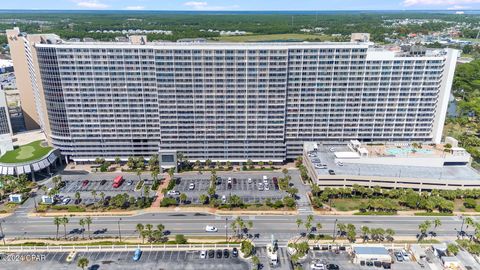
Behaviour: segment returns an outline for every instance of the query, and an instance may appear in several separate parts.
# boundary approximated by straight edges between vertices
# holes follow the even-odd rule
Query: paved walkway
[[[311,189],[309,185],[303,183],[300,178],[300,174],[298,169],[294,168],[290,168],[289,173],[292,177],[291,183],[295,184],[294,185],[298,190],[298,197],[297,204],[298,214],[302,216],[303,215],[309,215],[314,214],[313,210],[310,204],[310,202],[308,198],[308,193]]]
[[[156,193],[157,195],[157,197],[155,201],[153,202],[151,207],[160,207],[160,204],[164,197],[164,195],[162,192],[163,189],[166,188],[171,180],[171,179],[168,173],[165,173],[164,175],[164,179],[159,186]]]

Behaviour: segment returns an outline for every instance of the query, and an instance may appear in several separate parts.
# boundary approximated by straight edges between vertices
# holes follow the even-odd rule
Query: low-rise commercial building
[[[365,265],[365,263],[370,262],[392,263],[392,258],[387,249],[383,246],[353,246],[353,262],[357,264]]]

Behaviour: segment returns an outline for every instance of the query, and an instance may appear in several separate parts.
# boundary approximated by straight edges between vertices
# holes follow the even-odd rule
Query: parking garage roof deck
[[[468,181],[475,180],[480,182],[480,174],[474,169],[469,166],[453,166],[435,167],[413,166],[386,165],[376,164],[357,164],[344,162],[342,166],[337,165],[335,161],[335,153],[329,150],[334,147],[335,152],[351,151],[348,147],[335,145],[324,145],[318,147],[318,151],[310,157],[308,157],[312,163],[326,164],[327,169],[321,169],[315,168],[318,177],[329,176],[329,170],[334,170],[336,175],[365,176],[391,177],[394,178],[410,178],[442,180],[464,180]]]

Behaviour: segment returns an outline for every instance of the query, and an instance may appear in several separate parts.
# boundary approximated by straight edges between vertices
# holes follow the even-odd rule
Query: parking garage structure
[[[304,164],[310,177],[322,188],[331,187],[352,187],[356,185],[367,187],[373,187],[378,186],[385,189],[408,188],[420,191],[427,191],[435,189],[448,190],[480,188],[480,174],[469,165],[471,157],[465,150],[459,147],[453,147],[449,152],[445,152],[442,145],[425,145],[418,149],[407,143],[398,144],[378,143],[374,145],[364,145],[353,139],[349,144],[324,145],[317,143],[305,143],[303,156]]]

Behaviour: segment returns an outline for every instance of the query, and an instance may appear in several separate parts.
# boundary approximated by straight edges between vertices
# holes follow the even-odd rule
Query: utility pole
[[[122,241],[121,237],[120,222],[122,219],[123,218],[119,218],[118,223],[118,231],[120,243]]]
[[[3,242],[4,246],[5,244],[6,246],[5,237],[3,230],[2,223],[5,221],[1,220],[3,221],[0,221],[0,231],[2,235]]]
[[[336,235],[336,224],[338,220],[339,219],[335,219],[334,223],[332,236],[333,238],[333,243],[335,241]]]
[[[225,240],[227,243],[228,239],[228,226],[227,221],[228,223],[228,217],[225,217]]]

